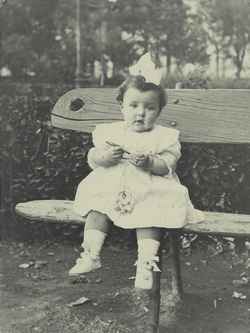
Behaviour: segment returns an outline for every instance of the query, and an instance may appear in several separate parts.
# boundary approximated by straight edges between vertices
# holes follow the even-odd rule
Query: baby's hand
[[[116,147],[109,147],[106,152],[105,157],[107,160],[114,164],[119,162],[123,157],[123,152],[122,148]]]
[[[129,159],[130,163],[137,167],[141,168],[145,168],[148,164],[150,159],[148,154],[140,153],[141,152],[137,152],[135,153],[131,153]]]

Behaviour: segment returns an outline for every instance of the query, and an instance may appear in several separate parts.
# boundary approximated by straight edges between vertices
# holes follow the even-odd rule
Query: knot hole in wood
[[[71,101],[70,108],[71,111],[77,111],[81,109],[85,104],[85,103],[82,99],[78,98],[76,99]]]

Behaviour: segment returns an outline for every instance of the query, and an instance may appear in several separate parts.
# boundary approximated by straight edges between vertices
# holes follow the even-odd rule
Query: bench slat
[[[85,224],[85,218],[73,212],[73,205],[74,201],[64,200],[36,200],[33,201],[22,203],[17,204],[15,208],[16,213],[21,216],[28,219],[46,222],[64,223],[73,225],[80,224]]]
[[[243,214],[235,214],[212,212],[204,212],[205,220],[204,222],[196,224],[189,224],[180,229],[171,229],[172,231],[184,233],[193,233],[210,234],[235,237],[234,236],[250,237],[250,216]],[[21,216],[31,220],[35,220],[47,222],[64,223],[75,225],[76,224],[84,225],[85,219],[72,211],[74,202],[65,200],[37,200],[32,202],[19,203],[16,207],[16,212]]]
[[[181,230],[182,233],[194,234],[196,233],[203,234],[218,235],[230,237],[239,236],[246,237],[250,237],[250,215],[242,214],[237,214],[214,212],[203,212],[205,218],[202,223],[194,224],[189,224],[183,227]]]
[[[167,127],[171,127],[180,130],[180,141],[194,143],[250,143],[250,95],[249,90],[233,90],[227,89],[223,90],[219,89],[214,90],[196,89],[173,90],[167,89],[168,99],[168,104],[162,111],[157,123]],[[114,122],[123,120],[119,105],[116,101],[117,89],[80,88],[71,91],[62,96],[58,101],[54,107],[51,118],[53,126],[65,129],[87,132],[92,132],[97,124]],[[77,111],[70,111],[71,103],[78,99],[84,100],[85,105]]]

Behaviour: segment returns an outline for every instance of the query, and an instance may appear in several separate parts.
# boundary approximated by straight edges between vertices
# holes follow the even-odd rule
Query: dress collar
[[[139,134],[150,132],[154,129],[155,125],[155,124],[149,129],[147,131],[141,132],[137,132],[132,130],[127,126],[125,122],[124,123],[124,129],[130,131],[134,133],[141,133]]]

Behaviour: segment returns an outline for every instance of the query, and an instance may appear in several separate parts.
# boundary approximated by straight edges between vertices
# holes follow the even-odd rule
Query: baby
[[[131,76],[119,87],[117,100],[120,104],[120,108],[125,121],[107,124],[97,125],[93,133],[94,148],[90,149],[88,156],[88,162],[93,171],[79,184],[74,205],[74,211],[83,216],[87,216],[84,233],[83,253],[69,273],[70,276],[88,273],[101,267],[100,254],[111,223],[123,228],[136,229],[138,248],[137,272],[136,273],[135,286],[144,289],[151,289],[153,284],[153,271],[159,271],[157,253],[159,248],[162,228],[181,228],[187,223],[195,223],[204,220],[201,212],[194,209],[189,197],[187,188],[181,185],[175,172],[176,164],[181,155],[180,151],[181,147],[178,138],[179,134],[178,130],[161,126],[155,124],[163,108],[167,102],[167,96],[164,87],[160,84],[161,76],[161,70],[155,70],[149,53],[143,56],[136,65],[130,68]]]

